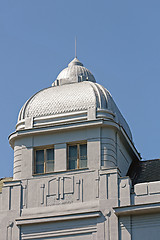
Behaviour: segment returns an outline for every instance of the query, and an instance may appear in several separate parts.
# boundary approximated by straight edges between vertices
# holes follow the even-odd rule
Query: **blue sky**
[[[0,150],[1,154],[0,161],[0,177],[12,176],[13,156],[13,151],[10,147],[8,141],[8,137],[10,133],[14,132],[19,110],[28,98],[41,89],[50,86],[60,71],[71,61],[74,56],[74,40],[77,35],[77,51],[78,59],[94,74],[96,81],[106,87],[111,93],[118,106],[131,128],[135,145],[145,160],[160,157],[160,145],[159,141],[160,127],[159,123],[160,115],[160,110],[159,106],[160,102],[159,92],[160,86],[160,0],[151,0],[109,0],[83,0],[79,1],[73,0],[0,0],[0,106],[1,112],[0,123]]]

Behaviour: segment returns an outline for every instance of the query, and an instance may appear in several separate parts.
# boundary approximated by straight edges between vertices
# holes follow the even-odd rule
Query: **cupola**
[[[94,77],[92,73],[86,68],[83,65],[76,57],[68,64],[68,67],[62,70],[57,77],[57,79],[53,82],[52,86],[57,86],[72,83],[87,81],[96,82]]]

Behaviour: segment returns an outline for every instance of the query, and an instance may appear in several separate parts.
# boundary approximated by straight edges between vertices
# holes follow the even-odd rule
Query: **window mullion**
[[[77,168],[79,169],[80,164],[79,163],[80,159],[79,161],[80,156],[79,149],[80,151],[79,144],[77,144]]]
[[[67,169],[69,169],[69,145],[67,145]]]
[[[34,151],[34,172],[35,174],[37,170],[36,167],[36,151]]]
[[[46,171],[46,149],[44,149],[44,174]]]

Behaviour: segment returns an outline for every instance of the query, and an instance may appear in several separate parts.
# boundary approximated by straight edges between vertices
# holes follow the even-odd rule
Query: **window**
[[[54,149],[52,146],[51,148],[35,149],[35,150],[34,154],[35,152],[34,167],[34,174],[46,173],[53,172],[54,170]]]
[[[68,168],[69,170],[78,169],[86,168],[87,166],[87,144],[85,143],[79,143],[75,144],[69,144],[68,147]]]

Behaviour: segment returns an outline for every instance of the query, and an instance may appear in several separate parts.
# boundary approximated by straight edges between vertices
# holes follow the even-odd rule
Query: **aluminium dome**
[[[56,80],[52,85],[52,87],[47,88],[40,91],[31,97],[24,105],[20,111],[18,118],[17,126],[17,130],[25,129],[25,123],[28,119],[32,119],[32,125],[29,127],[36,127],[52,125],[60,123],[76,121],[81,120],[85,121],[89,120],[88,113],[91,109],[95,110],[95,119],[99,118],[103,118],[111,120],[121,125],[131,140],[132,138],[131,132],[128,125],[113,100],[111,95],[108,90],[96,82],[94,77],[90,71],[84,67],[82,63],[76,58],[68,65],[68,67],[61,71]]]

